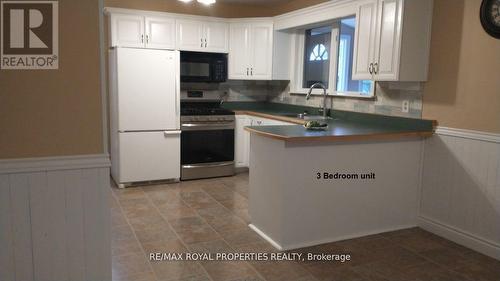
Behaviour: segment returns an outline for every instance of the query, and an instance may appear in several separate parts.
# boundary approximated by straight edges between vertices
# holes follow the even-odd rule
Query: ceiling
[[[221,3],[236,4],[255,5],[267,5],[280,4],[288,2],[290,2],[290,0],[218,0],[216,1]]]

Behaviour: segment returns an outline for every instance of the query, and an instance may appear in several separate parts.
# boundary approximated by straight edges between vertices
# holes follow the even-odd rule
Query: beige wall
[[[479,8],[482,0],[435,0],[431,49],[430,74],[430,79],[425,86],[423,105],[423,117],[438,120],[440,126],[500,133],[500,40],[492,38],[483,30],[479,20]]]
[[[37,71],[15,70],[0,70],[0,158],[15,158],[102,153],[101,104],[99,70],[98,0],[77,1],[71,0],[59,0],[59,53],[60,61],[58,70],[41,70]]]

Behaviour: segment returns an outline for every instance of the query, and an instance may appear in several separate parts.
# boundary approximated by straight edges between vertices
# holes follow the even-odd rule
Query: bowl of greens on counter
[[[328,125],[327,123],[323,123],[318,121],[309,121],[305,123],[304,126],[307,130],[324,130],[328,129]]]

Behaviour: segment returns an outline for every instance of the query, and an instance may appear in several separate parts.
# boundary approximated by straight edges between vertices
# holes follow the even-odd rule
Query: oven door
[[[181,179],[184,180],[225,176],[229,176],[234,174],[234,128],[224,128],[216,125],[209,128],[195,124],[184,124],[182,128],[181,139]]]
[[[198,164],[220,162],[234,161],[234,130],[228,129],[230,130],[219,130],[197,131],[183,131],[181,134],[181,162],[183,165],[190,164]]]

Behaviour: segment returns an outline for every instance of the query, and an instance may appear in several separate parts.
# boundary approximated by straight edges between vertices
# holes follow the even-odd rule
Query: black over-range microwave
[[[215,83],[225,82],[227,79],[227,70],[228,66],[227,59],[227,54],[219,53],[212,53],[194,52],[182,51],[180,55],[181,57],[181,82],[192,82]]]

